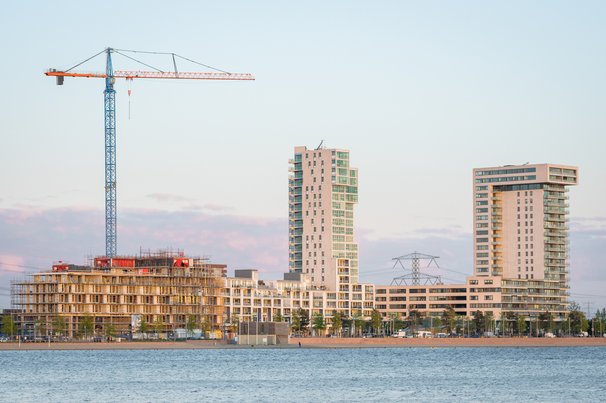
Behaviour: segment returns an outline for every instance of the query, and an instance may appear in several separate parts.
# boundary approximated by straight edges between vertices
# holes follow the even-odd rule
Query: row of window
[[[476,184],[477,183],[485,183],[506,182],[521,181],[536,180],[536,175],[529,175],[525,176],[513,176],[507,177],[485,178],[479,178],[475,179]]]
[[[476,171],[476,176],[499,175],[513,174],[524,173],[536,172],[536,167],[528,167],[526,168],[518,168],[506,169],[486,170]]]

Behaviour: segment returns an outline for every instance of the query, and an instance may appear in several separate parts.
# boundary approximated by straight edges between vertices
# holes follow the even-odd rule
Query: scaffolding
[[[183,252],[162,251],[153,253],[142,253],[138,256],[120,256],[108,260],[104,257],[95,258],[91,266],[77,266],[65,264],[54,265],[52,270],[28,275],[27,279],[11,282],[11,302],[18,312],[17,323],[22,334],[34,337],[41,336],[50,337],[60,335],[74,337],[82,331],[83,323],[92,318],[94,325],[93,336],[101,336],[111,333],[132,335],[137,330],[134,318],[140,318],[157,334],[166,335],[178,328],[184,328],[193,323],[198,327],[211,331],[221,329],[224,317],[224,304],[226,265],[210,263],[206,257],[187,257]]]

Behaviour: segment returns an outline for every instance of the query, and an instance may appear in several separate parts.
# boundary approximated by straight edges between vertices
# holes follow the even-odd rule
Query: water
[[[166,401],[211,401],[215,402],[268,401],[280,402],[421,401],[449,402],[472,401],[562,402],[601,401],[606,391],[606,348],[578,347],[574,348],[465,348],[279,349],[58,351],[0,351],[0,401]]]

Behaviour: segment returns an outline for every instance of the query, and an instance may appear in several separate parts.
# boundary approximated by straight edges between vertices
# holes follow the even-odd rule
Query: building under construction
[[[160,252],[141,252],[139,256],[95,257],[87,267],[59,262],[53,265],[51,271],[32,274],[26,280],[12,282],[12,303],[17,313],[17,324],[22,335],[37,336],[63,335],[69,337],[80,335],[87,326],[93,335],[122,334],[131,334],[140,330],[141,323],[150,330],[165,334],[179,328],[194,327],[208,330],[219,329],[224,319],[224,285],[227,266],[222,264],[212,264],[205,258],[194,258],[186,256],[181,252],[164,251]]]

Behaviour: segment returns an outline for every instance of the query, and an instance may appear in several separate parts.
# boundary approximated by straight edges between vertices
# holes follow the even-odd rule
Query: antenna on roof
[[[315,149],[318,150],[322,149],[323,143],[324,143],[324,139],[323,141],[322,139],[320,145]]]

